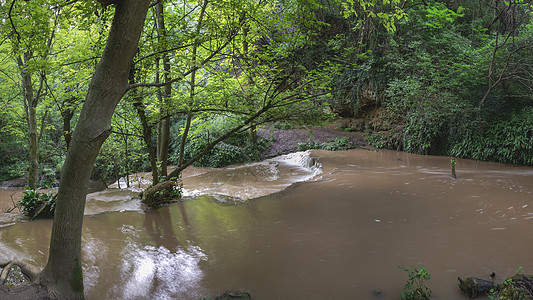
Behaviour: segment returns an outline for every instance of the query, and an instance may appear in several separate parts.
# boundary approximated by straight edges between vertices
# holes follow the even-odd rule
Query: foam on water
[[[321,164],[317,163],[315,159],[311,157],[309,151],[298,152],[280,156],[260,162],[238,165],[217,169],[213,169],[207,172],[194,176],[187,177],[183,179],[183,195],[186,197],[194,197],[200,195],[222,195],[243,200],[246,200],[263,196],[280,191],[295,183],[310,180],[322,172],[321,168]]]

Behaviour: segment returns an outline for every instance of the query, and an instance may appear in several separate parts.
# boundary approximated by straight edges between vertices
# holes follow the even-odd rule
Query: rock
[[[363,131],[365,128],[366,123],[364,119],[359,119],[345,118],[347,119],[342,119],[340,122],[340,126],[342,129],[350,132]]]
[[[25,178],[23,177],[21,178],[19,178],[5,181],[1,182],[0,187],[6,188],[25,187],[26,183],[27,183]]]
[[[481,296],[484,296],[498,290],[499,286],[497,283],[473,277],[469,277],[464,280],[458,277],[459,283],[459,287],[467,297],[474,298]]]
[[[505,280],[503,284],[501,285],[501,289],[496,299],[503,300],[526,300],[533,299],[533,276],[531,275],[518,274],[514,276]]]
[[[252,299],[251,295],[249,292],[237,291],[227,291],[213,298],[213,300],[235,300]]]

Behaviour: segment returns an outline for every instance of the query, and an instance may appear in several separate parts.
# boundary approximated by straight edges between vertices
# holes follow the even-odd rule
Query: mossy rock
[[[458,278],[459,282],[459,286],[462,291],[466,295],[471,298],[475,298],[481,296],[483,296],[495,291],[498,291],[500,287],[497,283],[490,281],[473,277],[469,277],[464,280]]]
[[[251,295],[249,292],[237,291],[227,291],[222,294],[215,297],[213,300],[239,300],[252,299]]]
[[[509,278],[502,284],[501,289],[496,299],[503,300],[528,300],[533,299],[533,276],[531,275],[518,274],[510,278]]]
[[[157,184],[153,186],[146,189],[142,195],[142,202],[151,208],[155,208],[165,204],[173,202],[180,197],[180,191],[179,182],[171,180],[169,180]]]

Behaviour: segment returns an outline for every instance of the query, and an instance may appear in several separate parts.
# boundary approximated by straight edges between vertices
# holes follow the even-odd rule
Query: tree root
[[[142,194],[142,202],[151,208],[156,208],[165,204],[175,201],[175,199],[180,197],[180,188],[181,182],[172,180],[168,180],[159,183],[145,190]]]
[[[4,269],[0,274],[0,300],[8,299],[11,300],[24,300],[28,299],[41,300],[59,299],[49,292],[47,287],[42,285],[40,282],[40,270],[34,266],[24,261],[0,261],[0,267]],[[18,282],[14,285],[10,273],[15,266],[19,268],[21,273],[25,278],[22,282]],[[17,281],[20,278],[16,278]]]
[[[6,281],[8,277],[9,273],[14,266],[18,266],[24,276],[25,276],[33,283],[37,282],[40,274],[40,270],[34,266],[26,262],[22,261],[11,261],[7,262],[1,262],[0,265],[3,269],[0,275],[0,284],[2,285],[6,284]]]

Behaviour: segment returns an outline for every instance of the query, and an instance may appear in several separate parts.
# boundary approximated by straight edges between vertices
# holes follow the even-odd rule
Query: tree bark
[[[188,113],[187,115],[186,124],[182,134],[182,139],[181,137],[179,152],[178,167],[180,167],[183,165],[185,154],[185,146],[188,134],[189,133],[192,120],[192,113]]]
[[[192,112],[189,112],[187,115],[186,125],[183,132],[180,144],[180,151],[179,156],[178,167],[181,167],[183,164],[185,152],[185,144],[189,133],[192,120]],[[196,77],[196,71],[198,70],[193,69],[191,73],[189,82],[190,86],[189,103],[189,107],[192,109],[194,106],[195,99]],[[208,4],[208,0],[204,0],[198,20],[197,24],[196,33],[196,37],[198,36],[201,28],[206,9]],[[193,67],[196,65],[197,57],[198,42],[197,40],[193,43],[191,63]]]
[[[117,104],[125,93],[128,83],[128,77],[131,63],[136,52],[140,35],[143,27],[149,4],[149,0],[122,0],[116,4],[115,15],[104,52],[93,76],[67,155],[61,174],[54,221],[52,230],[48,262],[41,274],[40,283],[46,286],[53,297],[64,299],[84,299],[81,262],[81,238],[83,218],[87,187],[95,159],[104,141],[111,131],[111,118]]]
[[[160,163],[160,169],[159,174],[162,176],[167,176],[168,153],[170,142],[170,117],[168,113],[168,108],[167,108],[172,89],[170,82],[170,61],[167,53],[162,53],[163,71],[163,80],[165,84],[162,97],[162,111],[163,117],[160,124],[160,130],[158,142],[158,160]],[[164,18],[164,12],[162,3],[159,0],[156,5],[156,9],[158,33],[159,42],[166,48],[167,46],[167,36]]]
[[[23,58],[19,57],[16,59],[21,73],[23,93],[26,110],[27,124],[29,135],[29,155],[30,167],[28,172],[27,185],[29,189],[35,190],[38,188],[39,170],[39,160],[38,143],[39,145],[37,130],[38,132],[37,123],[37,116],[36,111],[38,100],[34,96],[31,74],[27,69],[26,61],[30,60],[32,55],[29,51],[23,54]]]
[[[159,181],[159,171],[157,165],[156,157],[153,145],[152,144],[152,135],[150,126],[148,124],[146,116],[144,107],[140,100],[133,104],[136,109],[138,115],[142,125],[143,134],[143,138],[147,146],[147,150],[148,150],[152,173],[152,182],[155,186]]]

